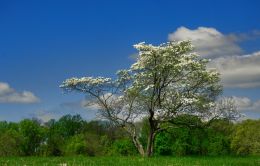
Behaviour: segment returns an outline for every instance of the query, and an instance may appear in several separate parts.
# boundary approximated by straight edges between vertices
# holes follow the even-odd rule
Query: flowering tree
[[[100,116],[123,128],[129,133],[136,147],[141,155],[146,156],[151,156],[153,152],[154,141],[158,133],[168,128],[171,121],[177,116],[187,114],[209,119],[219,117],[219,115],[215,116],[217,112],[214,108],[214,102],[217,96],[221,93],[222,89],[219,83],[219,74],[213,70],[207,70],[206,65],[208,60],[201,58],[192,52],[193,48],[190,41],[170,42],[156,46],[140,43],[133,46],[140,52],[136,62],[127,70],[120,70],[117,74],[117,79],[113,80],[110,78],[99,77],[95,78],[90,77],[76,78],[71,78],[64,81],[60,87],[68,91],[77,91],[85,93],[89,98],[89,104],[95,104],[98,108]],[[140,126],[138,122],[144,118],[147,118],[149,122],[149,134],[145,150],[139,139],[140,137]],[[210,110],[214,110],[214,113],[210,113]]]

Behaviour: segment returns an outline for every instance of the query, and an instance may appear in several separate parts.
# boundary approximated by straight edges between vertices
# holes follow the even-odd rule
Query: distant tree
[[[208,126],[212,123],[210,122],[216,122],[216,120],[223,120],[227,122],[235,121],[241,118],[242,117],[244,117],[244,115],[240,113],[237,109],[237,107],[233,98],[234,97],[220,97],[215,103],[214,108],[213,106],[209,112],[208,110],[208,113],[203,119],[207,121],[206,125]]]
[[[101,135],[99,136],[106,134],[106,131],[110,129],[109,128],[110,126],[104,122],[100,121],[91,121],[87,123],[86,122],[83,129],[84,131],[82,132],[95,134],[97,135]]]
[[[61,136],[65,138],[67,138],[73,136],[82,132],[84,125],[84,121],[80,115],[64,115],[55,123],[55,127],[58,131]]]
[[[22,138],[17,131],[10,129],[2,133],[0,133],[0,156],[17,156],[22,155],[21,148]]]
[[[44,140],[44,130],[42,126],[36,121],[27,119],[23,120],[19,123],[20,132],[23,138],[22,149],[23,153],[26,155],[37,155],[40,149],[40,147]]]
[[[75,135],[68,139],[65,145],[64,152],[65,155],[71,155],[69,156],[76,155],[86,155],[87,153],[87,145],[86,140],[84,136],[85,135],[79,134],[77,135]]]
[[[65,141],[61,131],[58,125],[57,126],[57,121],[53,119],[52,119],[45,123],[46,136],[46,140],[45,143],[42,148],[43,154],[43,155],[48,156],[61,156],[62,154],[62,150]]]
[[[226,155],[231,153],[231,146],[230,148],[231,140],[231,136],[234,128],[234,124],[230,121],[226,119],[213,120],[209,127],[205,129],[207,134],[207,140],[206,138],[207,143],[205,149],[206,147],[207,153],[205,153],[212,156],[221,155]]]
[[[0,124],[0,133],[2,133],[6,131],[7,129],[8,131],[8,122],[6,121],[1,121]]]
[[[19,129],[19,125],[18,124],[14,122],[0,121],[0,133],[4,133],[5,131],[12,130],[18,131]]]
[[[236,126],[235,131],[232,137],[231,143],[231,147],[234,152],[239,155],[259,155],[260,153],[260,120],[246,120]]]
[[[64,81],[60,87],[68,91],[77,91],[85,93],[89,98],[89,104],[94,104],[99,111],[100,117],[106,119],[123,128],[129,133],[136,147],[141,155],[150,157],[153,153],[155,139],[157,134],[169,128],[172,121],[176,116],[188,114],[209,120],[209,118],[215,118],[210,112],[214,106],[214,102],[216,98],[221,92],[222,88],[219,84],[219,74],[213,70],[207,70],[206,65],[208,61],[191,52],[193,48],[190,41],[182,41],[180,42],[170,42],[158,46],[148,45],[144,43],[140,43],[134,46],[140,52],[136,62],[133,64],[130,69],[117,71],[118,78],[114,81],[110,78],[99,77],[95,78],[90,77],[76,78],[71,78]],[[146,143],[144,147],[140,140],[140,134],[141,130],[139,120],[147,117],[149,129]],[[216,114],[216,118],[221,117]]]

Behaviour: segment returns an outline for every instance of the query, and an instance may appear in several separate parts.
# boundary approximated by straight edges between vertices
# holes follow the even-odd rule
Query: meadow
[[[3,166],[260,166],[260,157],[226,157],[228,156],[222,157],[154,157],[150,158],[134,157],[86,157],[80,156],[82,157],[4,157],[0,158],[0,165]]]

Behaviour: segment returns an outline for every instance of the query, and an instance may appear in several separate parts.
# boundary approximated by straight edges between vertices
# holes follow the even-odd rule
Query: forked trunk
[[[149,125],[150,129],[147,142],[146,153],[145,155],[148,157],[152,156],[153,153],[155,133],[156,125],[153,119],[154,113],[151,109],[149,112],[150,112],[150,116],[148,120],[149,120]]]
[[[153,155],[154,143],[154,139],[155,133],[152,131],[151,130],[148,137],[147,146],[146,152],[145,156],[147,157],[151,157]]]
[[[145,156],[145,154],[144,149],[142,145],[136,136],[133,136],[132,139],[134,143],[135,146],[140,154],[140,155]]]

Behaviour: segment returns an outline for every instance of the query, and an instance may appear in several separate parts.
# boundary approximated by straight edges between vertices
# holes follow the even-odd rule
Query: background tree
[[[231,153],[230,142],[231,144],[231,135],[233,131],[234,127],[233,123],[230,121],[226,119],[217,119],[213,121],[212,122],[205,130],[207,135],[205,142],[206,142],[205,146],[207,151],[206,150],[206,154],[213,156],[220,155],[226,155]]]
[[[239,155],[250,155],[248,154],[255,155],[259,155],[260,153],[260,120],[246,120],[236,126],[231,143],[231,147],[234,152]]]
[[[87,145],[86,140],[83,134],[78,134],[73,136],[68,139],[64,148],[64,154],[67,155],[71,155],[69,156],[76,155],[86,155],[87,153]]]
[[[71,156],[80,155],[92,156],[131,155],[137,155],[138,153],[127,132],[122,128],[105,121],[95,121],[87,122],[83,120],[84,124],[83,129],[73,135],[66,137],[62,134],[66,128],[61,129],[63,132],[60,132],[58,124],[59,120],[53,120],[41,125],[36,120],[27,120],[28,125],[22,126],[28,131],[32,131],[33,135],[27,135],[24,128],[22,131],[20,123],[2,121],[0,124],[0,156],[22,156],[26,155],[31,156],[62,156],[67,155]],[[215,119],[210,121],[206,121],[194,115],[183,114],[176,117],[170,122],[170,127],[158,133],[155,140],[154,147],[154,155],[180,156],[189,155],[208,155],[212,156],[221,155],[259,155],[259,120],[247,120],[238,123],[234,123],[228,119]],[[143,146],[146,147],[148,137],[150,130],[148,118],[144,118],[140,123],[139,121],[134,125],[140,126],[139,139]],[[35,140],[31,139],[34,146],[29,146],[34,148],[24,148],[31,143],[27,140],[35,136]],[[36,149],[32,152],[28,153],[30,149]],[[40,130],[43,132],[38,132]]]
[[[41,144],[43,143],[44,139],[44,130],[42,126],[37,121],[33,120],[25,119],[20,122],[19,125],[20,132],[23,138],[22,149],[23,153],[26,155],[35,155],[39,153]]]
[[[44,156],[61,156],[62,154],[62,149],[64,145],[65,139],[63,136],[64,130],[63,133],[58,124],[58,121],[51,119],[46,123],[44,124],[46,132],[46,138],[45,143],[42,147],[42,152]]]
[[[187,114],[196,116],[202,118],[206,117],[215,118],[209,115],[209,111],[213,108],[215,99],[220,93],[222,89],[219,83],[219,74],[213,70],[207,70],[206,65],[208,61],[191,52],[193,48],[190,41],[182,41],[180,42],[169,42],[158,46],[148,45],[144,43],[140,43],[134,46],[139,51],[139,55],[136,61],[129,70],[121,70],[117,73],[118,77],[114,82],[111,78],[98,77],[96,78],[89,77],[77,78],[71,78],[64,81],[60,87],[68,91],[77,91],[85,93],[89,98],[89,104],[94,104],[99,109],[100,117],[106,119],[123,128],[129,133],[136,147],[141,155],[151,156],[153,152],[155,139],[157,134],[171,127],[170,123],[176,116]],[[145,147],[140,141],[140,134],[141,130],[140,123],[136,123],[143,118],[148,118],[149,131]]]
[[[83,130],[84,122],[81,116],[79,115],[64,115],[56,122],[55,126],[63,137],[66,138],[68,138],[75,135],[80,133]]]
[[[17,156],[22,155],[21,147],[22,139],[21,135],[15,130],[11,129],[9,129],[4,132],[0,134],[0,156]]]

